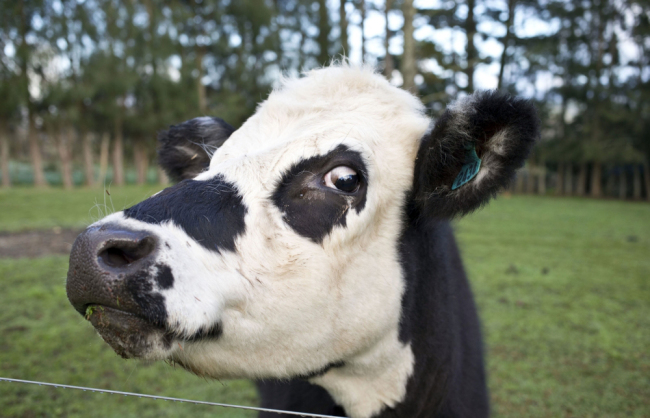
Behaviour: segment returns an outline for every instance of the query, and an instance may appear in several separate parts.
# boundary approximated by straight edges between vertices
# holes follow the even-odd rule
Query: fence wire
[[[177,402],[220,407],[266,412],[291,415],[303,417],[330,418],[340,418],[329,415],[326,415],[280,410],[256,407],[220,403],[187,399],[161,396],[128,392],[69,385],[45,382],[16,379],[0,377],[0,381],[15,383],[31,384],[41,386],[48,386],[57,388],[78,390],[127,396]]]

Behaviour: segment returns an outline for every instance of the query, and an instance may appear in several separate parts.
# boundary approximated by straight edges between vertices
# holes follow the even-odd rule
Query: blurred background
[[[543,139],[515,187],[517,192],[571,194],[624,199],[649,199],[650,116],[650,30],[648,1],[624,0],[574,1],[530,0],[387,0],[317,0],[215,0],[163,2],[154,0],[74,1],[10,0],[0,4],[0,140],[2,185],[62,185],[67,189],[80,185],[164,182],[164,176],[154,168],[156,132],[172,124],[201,115],[218,115],[237,128],[284,75],[295,75],[348,55],[353,63],[372,63],[394,83],[420,96],[435,118],[451,100],[478,89],[502,89],[537,101],[544,125]]]
[[[252,405],[258,401],[249,381],[207,382],[164,364],[129,363],[118,358],[67,304],[64,287],[69,247],[83,227],[109,213],[130,206],[166,186],[168,179],[156,166],[156,133],[172,124],[203,115],[218,116],[238,128],[284,76],[294,76],[347,56],[352,63],[373,65],[393,83],[419,96],[435,119],[452,100],[480,89],[500,89],[535,101],[543,124],[542,140],[507,192],[485,209],[454,223],[483,320],[494,416],[650,416],[650,0],[199,0],[177,1],[141,0],[2,0],[0,10],[0,376]],[[0,416],[135,416],[253,416],[245,412],[0,383]]]

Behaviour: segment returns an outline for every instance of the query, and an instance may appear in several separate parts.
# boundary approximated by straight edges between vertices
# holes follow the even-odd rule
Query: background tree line
[[[0,2],[0,175],[4,188],[14,183],[31,183],[40,187],[59,182],[66,188],[84,184],[167,181],[150,163],[155,157],[155,133],[171,124],[202,115],[218,115],[236,127],[252,114],[281,76],[315,68],[346,55],[377,66],[394,83],[419,95],[435,118],[451,100],[480,88],[498,88],[536,100],[543,122],[543,139],[513,189],[544,194],[550,186],[555,193],[649,199],[650,171],[650,0],[330,0],[12,0]]]

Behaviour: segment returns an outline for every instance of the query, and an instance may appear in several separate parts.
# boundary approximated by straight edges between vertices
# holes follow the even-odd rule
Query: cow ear
[[[530,102],[495,91],[483,91],[459,100],[449,107],[437,121],[430,133],[423,138],[419,149],[414,172],[413,199],[420,216],[450,218],[471,212],[486,203],[510,182],[516,170],[522,166],[539,134],[539,123],[536,110]]]
[[[172,180],[179,181],[192,178],[208,168],[212,154],[225,142],[234,131],[232,127],[220,118],[206,117],[199,117],[171,127],[167,130],[159,133],[158,160],[160,165]]]

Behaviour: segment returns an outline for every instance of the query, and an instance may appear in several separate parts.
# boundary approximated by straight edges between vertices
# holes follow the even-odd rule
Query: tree
[[[34,182],[37,187],[46,187],[47,183],[44,176],[41,149],[39,142],[36,123],[36,103],[30,92],[30,73],[34,70],[36,64],[34,54],[35,45],[38,41],[39,35],[38,31],[34,26],[34,20],[41,10],[45,9],[42,1],[34,0],[22,0],[15,2],[7,2],[2,11],[4,26],[15,29],[19,36],[15,38],[16,45],[16,60],[19,71],[19,86],[22,98],[22,104],[27,111],[27,135],[34,174]]]
[[[619,42],[617,34],[625,31],[623,25],[625,12],[618,3],[610,0],[601,0],[590,2],[522,2],[544,20],[559,22],[558,32],[525,38],[515,38],[519,52],[516,60],[521,72],[531,85],[543,74],[555,76],[556,86],[544,92],[537,93],[540,98],[540,106],[548,116],[546,120],[545,139],[539,148],[551,161],[567,166],[568,174],[573,164],[578,164],[577,194],[582,195],[589,193],[594,197],[602,197],[603,166],[639,162],[639,152],[634,150],[629,121],[631,98],[630,79],[623,74],[629,73],[629,64],[622,62],[618,54]]]
[[[507,53],[513,33],[513,24],[514,20],[517,1],[515,0],[508,0],[508,4],[507,17],[504,23],[506,28],[506,33],[502,40],[503,48],[500,59],[499,68],[498,80],[497,85],[497,89],[501,90],[503,88],[503,84],[504,70],[507,63]]]
[[[347,15],[345,7],[347,0],[339,0],[339,20],[340,36],[341,54],[347,56],[349,55],[348,34],[348,26]]]
[[[477,32],[476,23],[474,16],[474,11],[476,3],[476,0],[467,0],[467,16],[465,20],[465,32],[467,40],[466,49],[466,61],[465,72],[467,79],[467,86],[466,90],[470,93],[474,91],[474,72],[476,64],[478,63],[477,58],[477,54],[475,42],[475,36]]]
[[[7,188],[11,186],[11,181],[9,165],[10,159],[10,135],[20,120],[21,93],[18,87],[20,81],[13,60],[5,54],[5,47],[10,40],[7,32],[7,28],[0,26],[0,96],[2,99],[0,102],[0,175],[2,178],[2,186]]]
[[[630,119],[632,145],[642,153],[646,199],[650,201],[650,79],[647,74],[647,70],[650,66],[650,2],[642,0],[630,0],[623,2],[622,8],[633,12],[633,20],[624,27],[637,48],[638,54],[630,63],[636,71],[636,75],[623,87],[627,89],[629,100],[629,110],[626,114]]]
[[[390,41],[394,33],[390,30],[389,23],[389,14],[393,6],[394,0],[386,0],[384,7],[385,30],[384,43],[385,54],[384,61],[384,74],[390,81],[394,68],[394,61],[392,56],[389,51]]]
[[[366,32],[365,28],[367,13],[367,9],[365,0],[357,0],[357,5],[360,15],[360,21],[361,43],[361,61],[362,63],[366,62]]]
[[[413,4],[413,0],[404,0],[403,7],[402,7],[404,18],[403,32],[404,40],[404,49],[401,64],[401,71],[403,79],[403,87],[405,90],[414,91],[415,87],[415,77],[417,69],[416,66],[415,45],[413,21],[415,16],[415,8]]]
[[[318,0],[318,38],[319,51],[318,60],[321,65],[325,65],[329,64],[330,58],[329,50],[330,44],[329,36],[331,31],[331,25],[326,0]]]

